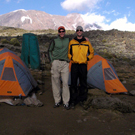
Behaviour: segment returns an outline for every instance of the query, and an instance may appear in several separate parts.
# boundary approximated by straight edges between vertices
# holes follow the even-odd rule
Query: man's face
[[[76,32],[78,37],[81,37],[83,33],[83,31],[81,30],[77,30]]]
[[[62,39],[65,35],[65,30],[64,29],[60,29],[59,31],[59,35]]]

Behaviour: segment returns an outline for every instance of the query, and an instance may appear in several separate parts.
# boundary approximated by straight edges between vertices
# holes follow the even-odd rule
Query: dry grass
[[[37,35],[48,34],[57,35],[58,31],[57,33],[57,30],[47,29],[49,30],[33,30],[29,31],[31,30],[26,30],[18,28],[10,27],[0,26],[0,36],[21,36],[25,33],[33,33]],[[66,33],[69,34],[73,34],[76,32],[72,30],[67,30]]]

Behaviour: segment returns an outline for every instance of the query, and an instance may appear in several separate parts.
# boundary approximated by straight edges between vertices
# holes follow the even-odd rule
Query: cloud
[[[120,13],[115,11],[116,10],[111,10],[113,11],[103,11],[103,14],[109,14],[107,15],[114,14],[112,15],[116,16],[120,15]]]
[[[135,24],[134,24],[130,22],[128,22],[128,20],[126,16],[122,18],[120,18],[112,22],[109,27],[112,28],[124,31],[135,31]]]
[[[6,2],[10,2],[12,0],[6,0]]]
[[[110,4],[110,2],[108,2],[107,1],[106,6],[109,6]]]
[[[125,15],[123,18],[119,18],[112,22],[110,22],[110,20],[106,18],[106,17],[99,14],[98,15],[95,13],[88,13],[86,14],[82,14],[82,16],[85,21],[85,23],[89,23],[91,24],[95,23],[102,27],[102,30],[106,30],[117,29],[123,31],[135,31],[135,22],[134,24],[128,21],[128,19]]]
[[[132,16],[131,15],[131,12],[129,10],[128,17]]]
[[[19,3],[23,0],[17,0],[17,3]]]
[[[101,22],[100,25],[101,26],[103,30],[108,30],[115,29],[123,31],[135,31],[135,24],[134,24],[130,22],[129,23],[127,17],[125,17],[117,19],[109,24],[105,23],[106,22]]]
[[[94,13],[87,13],[83,15],[82,16],[86,23],[101,23],[105,21],[105,16],[97,15]]]
[[[17,0],[17,3],[19,3],[23,0]],[[12,0],[5,0],[6,2],[10,2]]]
[[[88,9],[93,9],[98,5],[96,4],[102,0],[65,0],[65,1],[61,3],[61,5],[63,8],[64,9],[69,11],[73,11],[77,10],[80,11],[84,11],[85,10],[86,11]]]
[[[127,17],[130,17],[131,13],[132,12],[128,12],[128,15],[121,18],[118,18],[121,13],[120,13],[115,10],[109,11],[105,11],[101,13],[105,14],[103,15],[95,13],[92,13],[92,9],[98,8],[97,7],[98,3],[104,0],[64,0],[61,4],[62,8],[69,11],[88,11],[87,9],[91,10],[91,14],[90,12],[85,14],[82,14],[82,16],[85,21],[85,23],[89,23],[91,24],[95,23],[100,26],[101,26],[103,30],[107,30],[116,29],[124,31],[135,31],[135,24],[130,22],[129,22]],[[117,19],[111,22],[111,18],[112,14],[115,18],[117,16]],[[110,4],[108,1],[105,6],[109,6]],[[106,14],[109,15],[109,19],[107,18]]]

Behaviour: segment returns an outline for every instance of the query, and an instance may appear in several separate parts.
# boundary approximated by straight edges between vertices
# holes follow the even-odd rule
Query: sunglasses
[[[82,32],[84,30],[76,30],[76,32],[81,31]]]
[[[63,31],[59,31],[59,33],[64,33],[65,31],[64,29]]]

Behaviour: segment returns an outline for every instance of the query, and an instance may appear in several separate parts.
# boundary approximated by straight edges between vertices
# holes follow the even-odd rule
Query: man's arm
[[[89,53],[90,53],[87,57],[87,59],[88,61],[92,59],[94,56],[94,50],[90,42],[89,43]]]
[[[86,41],[88,41],[90,40],[86,37],[85,36]]]
[[[72,50],[71,45],[71,41],[69,42],[68,51],[68,57],[71,61],[72,59]]]
[[[52,52],[54,48],[54,44],[55,44],[54,40],[52,40],[48,49],[48,54],[50,62],[51,64],[52,62]]]

